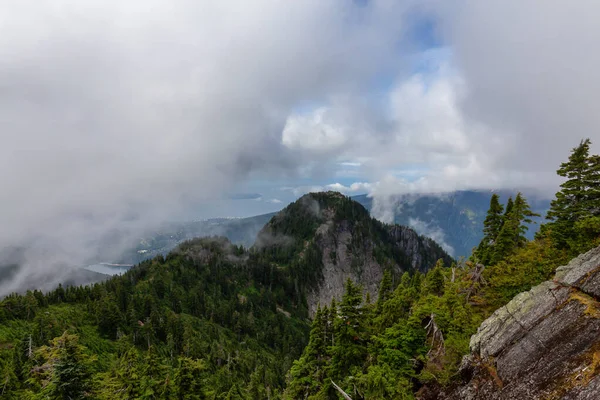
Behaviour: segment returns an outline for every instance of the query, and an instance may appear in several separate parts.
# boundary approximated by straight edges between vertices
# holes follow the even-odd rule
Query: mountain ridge
[[[397,280],[403,272],[418,271],[424,272],[433,267],[440,258],[449,266],[454,260],[433,240],[419,235],[411,228],[395,225],[387,225],[373,218],[364,207],[353,199],[336,192],[308,193],[285,208],[273,217],[257,235],[258,247],[277,252],[282,247],[293,247],[291,258],[311,256],[311,262],[319,264],[313,276],[305,278],[316,284],[316,289],[309,291],[307,298],[310,315],[314,315],[319,305],[329,304],[333,299],[340,300],[344,290],[344,285],[348,278],[361,285],[372,299],[376,299],[384,272],[388,269]],[[295,235],[292,240],[289,235]]]

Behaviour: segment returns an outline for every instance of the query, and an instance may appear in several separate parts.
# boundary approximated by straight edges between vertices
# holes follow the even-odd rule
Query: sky
[[[27,247],[27,268],[21,277],[65,263],[78,264],[100,255],[109,258],[136,237],[166,221],[225,216],[244,216],[277,210],[304,193],[315,190],[338,190],[350,195],[367,193],[378,199],[405,192],[442,192],[464,189],[530,188],[551,196],[559,186],[555,170],[584,136],[600,144],[600,115],[595,108],[600,86],[600,54],[595,50],[600,40],[600,2],[589,0],[570,2],[555,0],[424,0],[315,0],[293,1],[269,0],[157,0],[133,1],[22,0],[1,2],[0,9],[0,211],[0,248]],[[101,246],[118,229],[123,245]]]

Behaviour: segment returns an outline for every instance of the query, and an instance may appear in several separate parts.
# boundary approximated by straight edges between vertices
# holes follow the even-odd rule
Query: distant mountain
[[[160,231],[143,238],[121,257],[117,262],[135,264],[160,254],[165,255],[179,244],[187,240],[198,237],[221,236],[226,237],[234,244],[249,247],[253,244],[259,231],[276,213],[270,213],[246,218],[215,218],[199,221],[194,221],[186,223],[171,224]]]
[[[354,199],[370,210],[372,215],[377,217],[386,212],[393,215],[393,223],[410,226],[420,234],[434,239],[455,257],[463,256],[468,257],[471,253],[473,248],[478,245],[482,237],[483,222],[485,218],[493,191],[457,191],[441,194],[410,194],[394,196],[384,203],[379,203],[366,195],[355,196]],[[525,193],[533,211],[541,214],[542,218],[534,218],[538,223],[531,226],[528,233],[528,237],[532,238],[548,209],[550,201],[542,198]],[[515,196],[517,192],[505,191],[497,191],[503,204],[507,201],[508,197]]]
[[[482,237],[483,221],[487,212],[492,191],[456,191],[442,194],[412,194],[392,196],[384,204],[378,203],[366,195],[359,195],[351,198],[369,210],[372,216],[378,217],[385,211],[393,215],[393,223],[413,228],[419,234],[433,239],[454,257],[469,256],[473,248],[477,246]],[[166,254],[178,244],[193,237],[225,236],[234,244],[250,247],[254,242],[260,229],[277,213],[270,213],[246,218],[217,218],[172,225],[159,232],[144,238],[118,261],[133,264],[160,254]],[[534,211],[544,216],[549,206],[549,200],[525,194]],[[497,191],[503,203],[511,196],[516,195],[516,191]],[[537,230],[538,225],[531,225],[528,235],[531,239]]]

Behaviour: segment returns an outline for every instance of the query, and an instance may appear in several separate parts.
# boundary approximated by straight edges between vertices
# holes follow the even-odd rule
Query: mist
[[[62,1],[24,1],[3,3],[0,18],[0,132],[4,144],[0,148],[0,183],[3,187],[0,203],[0,248],[22,250],[19,273],[0,284],[0,295],[22,288],[24,283],[45,282],[50,286],[57,283],[59,266],[77,266],[93,260],[109,261],[142,235],[165,221],[185,218],[190,207],[203,208],[249,176],[278,177],[294,176],[304,159],[282,144],[281,135],[288,115],[296,106],[342,93],[360,93],[374,74],[387,65],[387,57],[399,28],[390,17],[402,13],[402,6],[383,1],[367,5],[340,0],[289,2],[263,0],[251,3],[244,1],[197,2],[183,1]]]

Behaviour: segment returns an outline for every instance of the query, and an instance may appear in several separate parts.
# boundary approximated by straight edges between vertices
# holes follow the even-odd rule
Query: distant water
[[[133,265],[123,264],[97,263],[99,264],[87,265],[84,269],[95,272],[107,275],[120,275],[124,273],[130,269]]]

